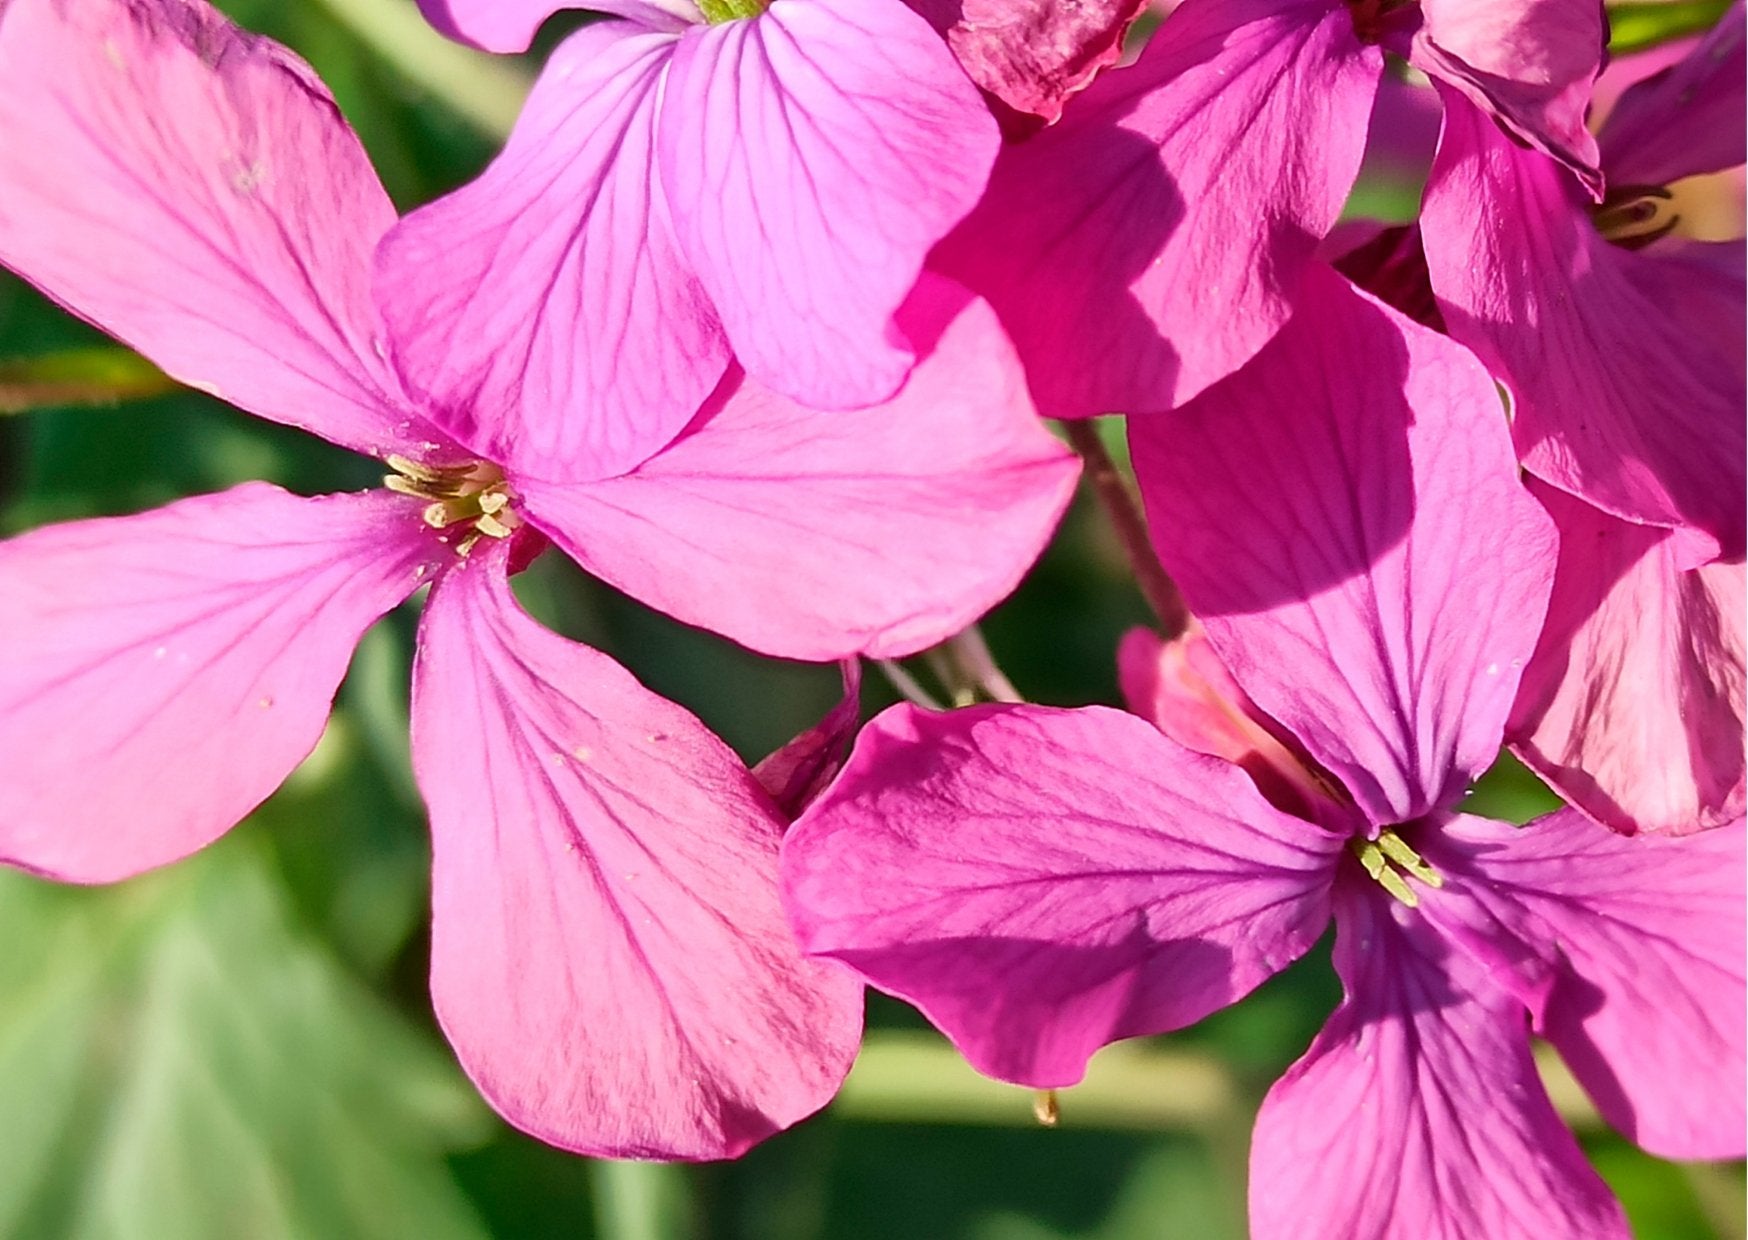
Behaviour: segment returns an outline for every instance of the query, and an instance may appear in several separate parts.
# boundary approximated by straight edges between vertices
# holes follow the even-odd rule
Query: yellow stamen
[[[1350,849],[1357,857],[1366,873],[1392,896],[1408,907],[1419,907],[1419,894],[1408,884],[1407,878],[1412,877],[1427,886],[1435,889],[1443,887],[1443,877],[1391,829],[1384,829],[1376,840],[1357,838],[1350,841]]]

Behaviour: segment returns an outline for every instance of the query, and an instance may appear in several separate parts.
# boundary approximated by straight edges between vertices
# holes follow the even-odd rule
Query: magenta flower
[[[1252,1147],[1252,1233],[1258,1237],[1625,1235],[1624,1218],[1542,1092],[1530,1053],[1530,1029],[1554,1042],[1609,1120],[1648,1149],[1678,1157],[1732,1157],[1743,1150],[1744,867],[1741,825],[1681,841],[1623,839],[1563,810],[1522,830],[1457,813],[1465,784],[1491,760],[1544,610],[1554,562],[1551,523],[1518,484],[1512,450],[1486,373],[1459,347],[1357,296],[1327,288],[1246,367],[1175,416],[1132,426],[1136,464],[1162,554],[1237,683],[1266,715],[1224,732],[1172,671],[1153,702],[1191,701],[1171,730],[1242,759],[1258,732],[1309,757],[1276,772],[1293,796],[1273,801],[1234,763],[1191,750],[1135,716],[1100,708],[983,707],[940,715],[898,706],[867,727],[839,782],[805,814],[784,845],[785,898],[803,943],[921,1007],[983,1072],[1033,1086],[1069,1086],[1103,1044],[1182,1027],[1233,1002],[1309,948],[1332,918],[1346,997],[1305,1057],[1270,1091]]]
[[[1478,98],[1490,99],[1494,114],[1543,148],[1564,151],[1589,139],[1571,136],[1571,92],[1589,87],[1604,41],[1597,0],[1479,0],[1421,5],[1335,0],[1187,0],[1166,19],[1133,66],[1106,73],[1064,109],[1060,123],[1002,151],[983,201],[930,262],[990,299],[1019,348],[1039,410],[1052,417],[1155,413],[1176,408],[1253,357],[1291,315],[1305,268],[1340,215],[1358,172],[1388,47]]]
[[[1560,558],[1546,627],[1525,672],[1506,733],[1514,752],[1573,805],[1619,832],[1685,833],[1727,824],[1744,814],[1745,630],[1748,626],[1748,589],[1741,560],[1685,568],[1675,532],[1621,521],[1547,485],[1531,482],[1560,531]]]
[[[1715,558],[1740,559],[1744,549],[1744,293],[1742,243],[1696,243],[1663,236],[1681,210],[1666,187],[1684,177],[1738,165],[1744,160],[1744,17],[1738,4],[1683,62],[1628,89],[1610,115],[1599,138],[1609,194],[1599,206],[1560,165],[1514,144],[1481,114],[1447,91],[1444,133],[1426,193],[1421,227],[1432,286],[1450,333],[1473,349],[1513,393],[1514,433],[1526,469],[1551,484],[1625,520],[1676,529],[1683,568]]]
[[[475,410],[516,409],[519,431],[540,442],[547,477],[581,482],[631,467],[679,431],[720,380],[731,354],[763,385],[814,408],[860,408],[892,397],[923,347],[894,316],[915,286],[927,252],[981,195],[999,138],[992,117],[938,35],[900,0],[807,0],[632,3],[594,6],[635,18],[590,24],[553,52],[503,152],[476,182],[412,214],[392,231],[384,247],[383,302],[409,382],[430,402],[457,401],[460,420]],[[539,19],[562,5],[425,0],[438,26],[500,51],[525,46]]]
[[[545,632],[517,607],[507,578],[552,538],[591,571],[657,607],[761,649],[809,658],[913,650],[953,632],[1012,586],[1066,502],[1075,467],[1024,407],[1016,366],[987,310],[937,282],[906,308],[911,336],[932,346],[896,399],[867,412],[815,416],[731,370],[678,436],[632,468],[581,483],[550,481],[539,436],[519,433],[515,407],[410,402],[379,338],[370,286],[371,250],[395,217],[355,138],[302,62],[187,0],[112,0],[74,5],[21,0],[0,9],[0,261],[182,378],[255,412],[384,460],[385,489],[308,499],[257,483],[133,516],[51,526],[0,544],[0,745],[27,756],[0,785],[0,859],[64,881],[107,882],[171,861],[209,843],[264,799],[317,742],[354,642],[380,615],[429,584],[413,679],[413,759],[434,832],[432,987],[438,1018],[479,1088],[511,1121],[556,1145],[606,1156],[725,1157],[820,1107],[836,1088],[858,1042],[858,995],[850,979],[800,958],[777,906],[775,849],[785,821],[733,754],[686,711],[648,692],[608,657]]]

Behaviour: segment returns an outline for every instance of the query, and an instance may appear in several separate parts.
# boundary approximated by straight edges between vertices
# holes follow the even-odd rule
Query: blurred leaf
[[[217,1240],[323,1237],[463,1239],[485,1234],[442,1162],[444,1149],[482,1139],[489,1130],[485,1110],[444,1055],[355,983],[291,924],[257,843],[235,836],[183,864],[109,889],[73,889],[0,873],[0,1117],[0,1233],[10,1237]]]
[[[1612,55],[1619,56],[1643,50],[1690,35],[1710,30],[1729,8],[1730,0],[1654,0],[1650,2],[1610,4],[1607,11],[1610,25],[1609,50]]]
[[[140,355],[120,347],[94,346],[23,358],[0,360],[0,415],[10,415],[46,407],[68,405],[113,405],[123,401],[173,392],[178,385]]]

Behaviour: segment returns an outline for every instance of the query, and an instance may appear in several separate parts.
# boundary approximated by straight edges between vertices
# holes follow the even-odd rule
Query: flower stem
[[[1183,634],[1190,616],[1179,591],[1155,555],[1142,511],[1129,487],[1106,450],[1093,423],[1087,420],[1064,420],[1062,424],[1069,443],[1086,464],[1088,482],[1098,498],[1133,570],[1139,589],[1159,621],[1162,635],[1169,640]]]

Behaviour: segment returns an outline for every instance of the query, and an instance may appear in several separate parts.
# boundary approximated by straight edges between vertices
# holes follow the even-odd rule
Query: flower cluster
[[[562,1148],[609,1157],[730,1158],[827,1103],[857,1052],[862,982],[915,1003],[982,1072],[1039,1089],[1073,1085],[1102,1045],[1194,1024],[1305,954],[1332,921],[1345,1000],[1261,1109],[1250,1159],[1256,1236],[1623,1235],[1622,1215],[1536,1079],[1530,1035],[1547,1039],[1621,1133],[1669,1158],[1744,1154],[1744,245],[1691,227],[1685,203],[1744,162],[1744,7],[1659,65],[1607,64],[1601,0],[1182,0],[1143,40],[1138,0],[609,0],[553,50],[502,152],[472,184],[399,216],[321,82],[289,50],[236,29],[200,0],[0,0],[0,263],[193,387],[381,462],[380,488],[308,498],[259,482],[138,514],[45,527],[0,544],[0,746],[23,758],[0,784],[0,861],[64,882],[113,882],[210,844],[272,793],[318,742],[355,644],[381,616],[423,592],[411,691],[412,755],[433,841],[431,987],[438,1020],[479,1090],[513,1123]],[[1129,541],[1165,632],[1135,631],[1116,653],[1130,709],[898,705],[855,732],[855,659],[895,660],[953,640],[1016,586],[1049,540],[1080,470],[1045,418],[1110,474],[1083,419],[1123,413],[1147,532]],[[511,580],[549,550],[652,608],[772,656],[847,663],[846,706],[753,772],[687,710],[522,611]],[[438,30],[492,52],[522,51],[557,7],[548,0],[420,0]],[[1569,803],[1521,829],[1463,813],[1464,792],[1505,746]],[[1431,122],[1414,218],[1372,221],[1353,209],[1356,182],[1415,122]]]

